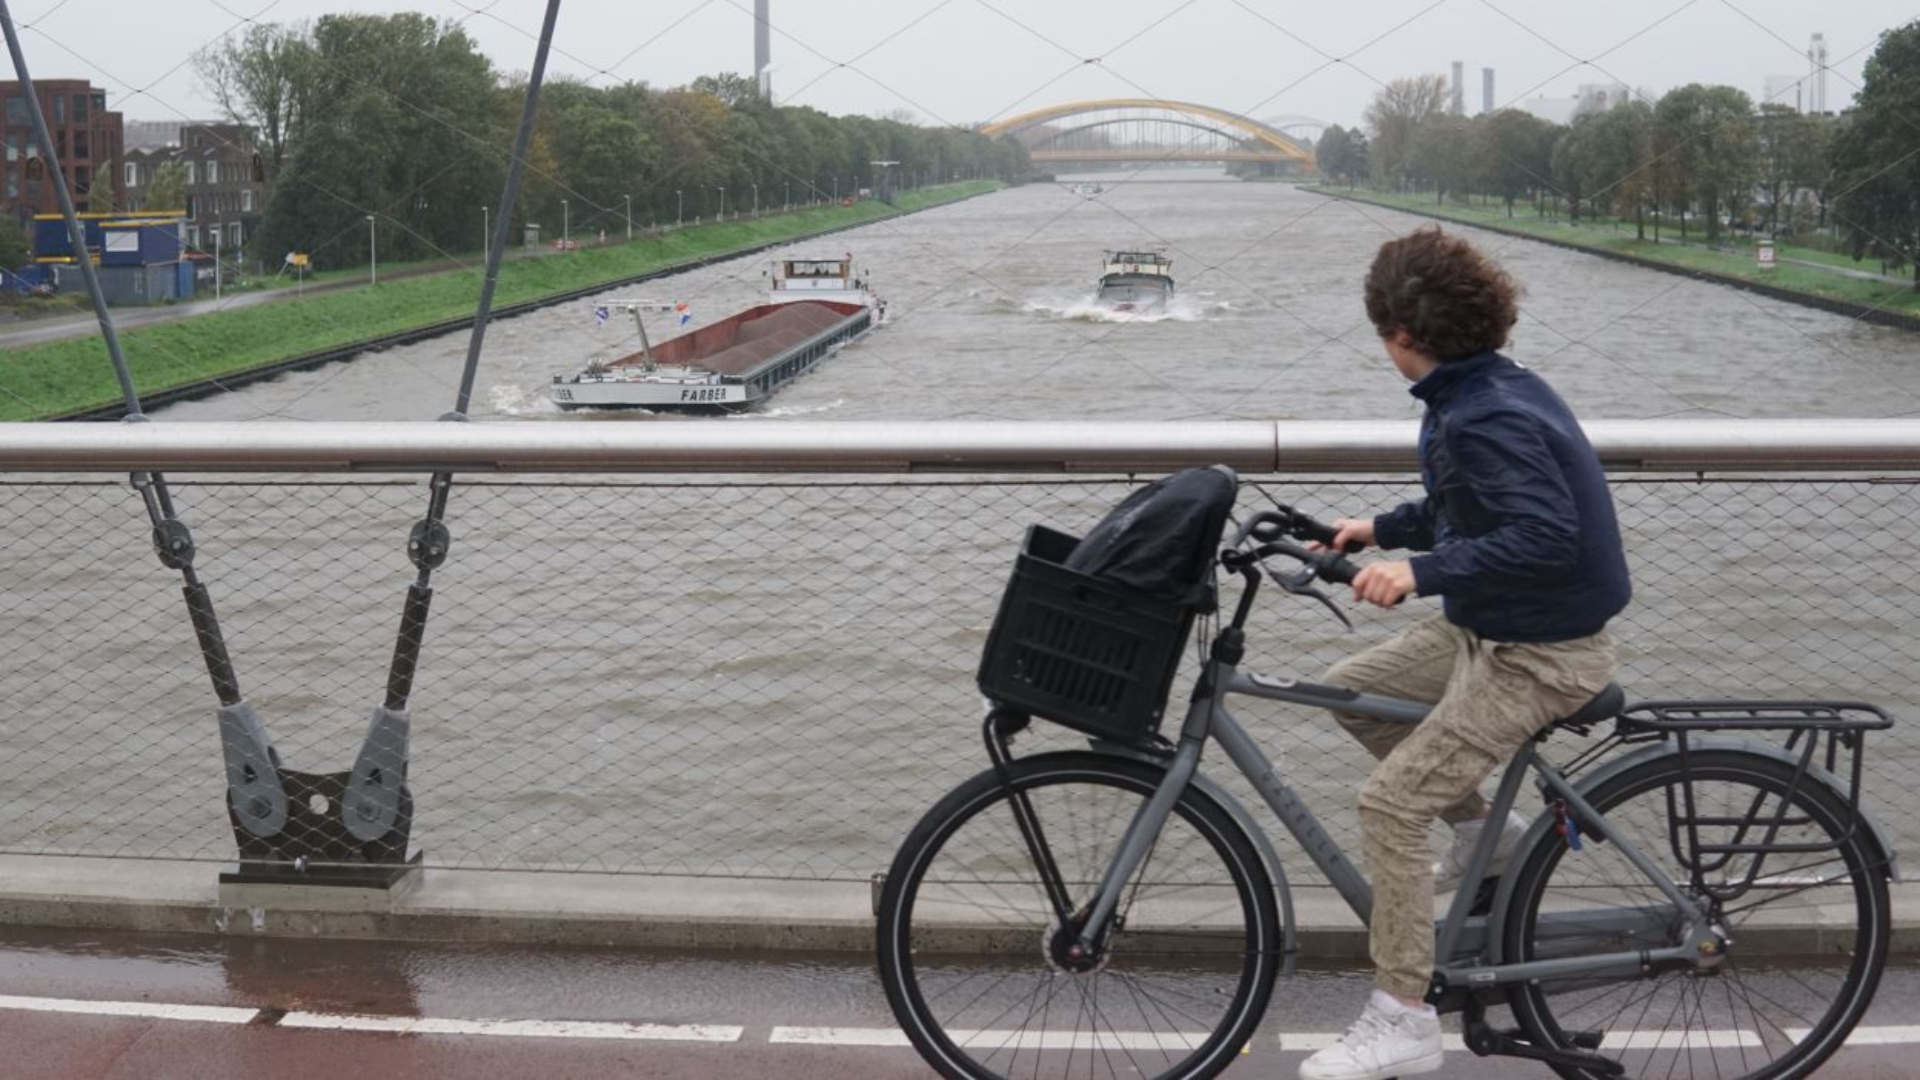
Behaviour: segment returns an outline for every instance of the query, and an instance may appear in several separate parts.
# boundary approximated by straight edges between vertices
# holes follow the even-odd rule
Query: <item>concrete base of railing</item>
[[[574,944],[669,948],[867,952],[874,944],[873,892],[870,883],[639,875],[427,869],[393,891],[347,888],[218,884],[219,863],[0,855],[0,923],[135,931],[529,944]],[[1365,931],[1331,889],[1307,887],[1294,891],[1303,958],[1365,961]],[[1741,944],[1752,951],[1802,953],[1816,948],[1825,921],[1816,910],[1804,922],[1744,931]],[[1920,882],[1894,885],[1892,951],[1920,956]]]

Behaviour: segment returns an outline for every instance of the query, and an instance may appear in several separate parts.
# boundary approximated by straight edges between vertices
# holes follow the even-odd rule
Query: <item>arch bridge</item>
[[[1203,104],[1157,99],[1131,98],[1087,100],[1054,105],[983,125],[981,132],[988,135],[1012,134],[1026,144],[1035,166],[1101,164],[1132,162],[1207,162],[1271,172],[1310,171],[1314,162],[1312,146],[1274,124]],[[1290,122],[1308,119],[1288,116]]]

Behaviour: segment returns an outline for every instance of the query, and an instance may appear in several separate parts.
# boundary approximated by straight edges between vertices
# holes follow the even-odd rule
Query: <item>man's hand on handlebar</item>
[[[1353,592],[1355,601],[1368,602],[1384,608],[1394,607],[1414,591],[1415,579],[1410,563],[1398,560],[1369,563],[1360,570],[1353,580]],[[1371,534],[1370,522],[1367,530]]]

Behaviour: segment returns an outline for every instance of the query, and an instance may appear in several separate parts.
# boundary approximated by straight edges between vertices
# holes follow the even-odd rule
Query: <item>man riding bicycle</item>
[[[1324,681],[1352,690],[1436,703],[1431,715],[1415,726],[1335,713],[1344,727],[1380,760],[1358,796],[1364,851],[1375,888],[1369,939],[1377,986],[1361,1016],[1342,1039],[1301,1064],[1302,1080],[1379,1080],[1434,1071],[1443,1063],[1439,1019],[1426,998],[1434,965],[1433,896],[1457,884],[1489,811],[1478,789],[1491,772],[1552,719],[1572,713],[1612,680],[1617,660],[1605,625],[1629,601],[1629,578],[1611,497],[1598,459],[1566,404],[1543,379],[1499,353],[1517,317],[1518,287],[1500,267],[1465,241],[1430,226],[1382,245],[1365,280],[1365,306],[1391,360],[1426,407],[1418,443],[1425,496],[1370,519],[1339,519],[1334,548],[1354,543],[1423,553],[1367,565],[1353,581],[1354,598],[1389,608],[1410,595],[1442,597],[1444,608],[1383,643],[1334,665]],[[1436,867],[1426,839],[1435,817],[1454,826],[1453,847]],[[1499,872],[1525,829],[1525,822],[1505,821],[1490,873]]]

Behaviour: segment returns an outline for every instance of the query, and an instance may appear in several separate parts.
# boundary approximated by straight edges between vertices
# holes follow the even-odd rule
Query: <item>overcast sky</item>
[[[1054,103],[1093,98],[1148,96],[1198,102],[1263,118],[1297,115],[1353,125],[1381,80],[1466,64],[1469,112],[1479,111],[1481,67],[1495,67],[1498,106],[1537,96],[1571,95],[1580,83],[1620,81],[1655,94],[1692,81],[1732,84],[1759,98],[1769,75],[1806,75],[1809,36],[1823,31],[1832,57],[1828,107],[1841,108],[1851,98],[1878,33],[1920,16],[1920,4],[1865,0],[1353,0],[1344,3],[1247,0],[772,0],[774,83],[777,98],[835,113],[887,114],[910,109],[921,122],[974,123]],[[460,22],[502,70],[528,68],[545,0],[10,0],[36,78],[86,77],[108,90],[110,105],[134,120],[172,120],[216,112],[193,76],[189,55],[254,20],[286,23],[335,12],[417,11]],[[563,0],[556,37],[555,73],[598,81],[680,85],[701,74],[752,68],[753,0]]]

